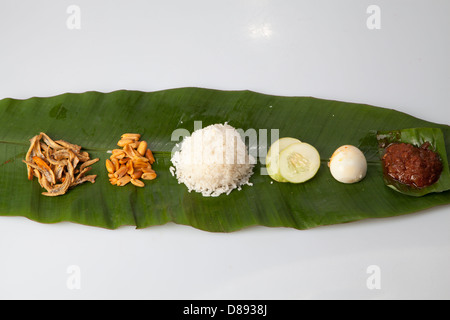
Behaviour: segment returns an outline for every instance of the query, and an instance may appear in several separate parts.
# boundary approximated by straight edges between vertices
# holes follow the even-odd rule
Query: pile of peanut
[[[109,180],[112,185],[123,186],[130,182],[134,185],[140,187],[146,186],[142,180],[152,180],[157,177],[156,172],[152,169],[152,165],[155,161],[153,154],[149,148],[146,141],[140,141],[141,135],[134,133],[127,133],[122,135],[117,145],[123,149],[113,149],[110,158],[106,160],[106,168],[108,172]]]

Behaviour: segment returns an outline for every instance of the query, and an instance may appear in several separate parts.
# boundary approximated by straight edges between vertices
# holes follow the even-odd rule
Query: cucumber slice
[[[300,143],[300,140],[294,138],[286,137],[285,138],[281,138],[274,142],[269,149],[266,158],[266,168],[268,173],[270,177],[276,181],[281,182],[287,182],[287,180],[282,177],[279,171],[279,156],[280,152],[290,145],[296,143]]]
[[[290,145],[281,151],[279,159],[279,168],[281,176],[289,182],[294,183],[303,183],[313,178],[319,170],[321,162],[319,153],[312,145],[305,143],[295,143]]]

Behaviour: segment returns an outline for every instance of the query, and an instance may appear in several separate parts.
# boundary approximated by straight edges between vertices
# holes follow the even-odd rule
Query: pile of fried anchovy
[[[36,176],[42,188],[47,189],[42,194],[48,196],[57,196],[65,194],[71,188],[81,184],[87,181],[94,183],[97,175],[85,175],[91,168],[90,166],[100,160],[98,158],[91,160],[89,154],[85,151],[81,151],[81,146],[75,145],[62,140],[53,141],[47,134],[41,132],[40,134],[35,136],[30,140],[31,144],[24,161],[27,166],[28,179],[31,180]]]

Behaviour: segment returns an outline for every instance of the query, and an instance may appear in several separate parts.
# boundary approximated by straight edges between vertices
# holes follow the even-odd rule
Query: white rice
[[[180,146],[180,150],[175,152],[171,159],[174,166],[170,168],[170,172],[177,178],[179,183],[184,183],[190,192],[195,191],[200,193],[204,196],[218,196],[224,193],[228,195],[232,190],[236,189],[241,190],[241,186],[246,185],[253,185],[248,181],[253,173],[253,167],[256,162],[254,158],[248,154],[247,148],[237,130],[226,123],[224,124],[216,124],[194,131],[191,136],[185,137]]]

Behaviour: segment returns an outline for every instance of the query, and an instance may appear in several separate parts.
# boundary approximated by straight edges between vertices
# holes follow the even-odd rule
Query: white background
[[[400,1],[328,0],[238,0],[224,1],[206,0],[124,1],[0,0],[0,97],[26,98],[92,90],[107,92],[119,89],[150,91],[185,86],[196,86],[219,89],[247,89],[269,94],[316,97],[369,104],[400,110],[426,120],[449,125],[450,77],[450,2],[445,0]],[[450,293],[450,207],[446,206],[400,217],[363,221],[302,231],[282,228],[254,227],[228,234],[211,233],[171,223],[141,230],[125,226],[115,231],[67,223],[46,225],[18,217],[0,217],[0,299],[449,299]],[[368,29],[369,5],[378,5],[381,10],[381,29]],[[381,289],[368,289],[367,282],[371,275],[367,269],[372,265],[379,266]],[[68,29],[71,16],[66,9],[75,4],[81,9],[80,29]],[[69,286],[74,275],[79,275],[79,289]]]

